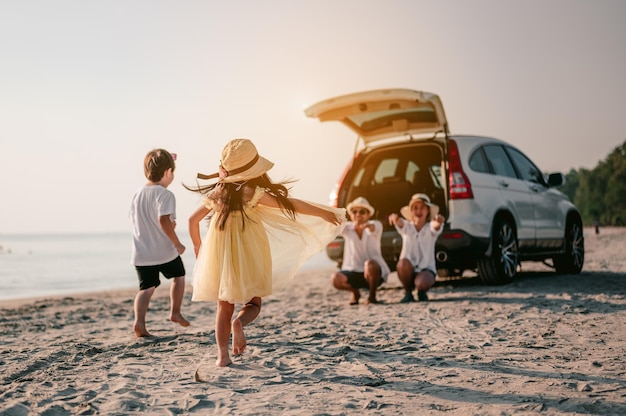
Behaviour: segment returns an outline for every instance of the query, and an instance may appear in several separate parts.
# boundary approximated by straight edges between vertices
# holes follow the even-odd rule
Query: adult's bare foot
[[[170,316],[170,320],[175,323],[177,323],[182,326],[185,327],[186,327],[190,326],[190,322],[185,319],[182,315],[183,314],[173,314]]]
[[[358,305],[361,294],[360,296],[360,291],[356,290],[358,291],[353,291],[352,294],[350,301],[350,305]]]
[[[232,323],[231,328],[232,334],[233,350],[233,354],[238,355],[243,353],[247,345],[247,343],[243,329],[243,327],[239,319],[235,319]]]

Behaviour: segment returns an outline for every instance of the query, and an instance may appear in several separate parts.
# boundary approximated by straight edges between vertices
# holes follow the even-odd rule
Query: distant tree
[[[604,196],[604,204],[606,211],[607,223],[614,225],[623,225],[626,220],[626,141],[621,145],[614,149],[607,158],[605,168],[609,170],[608,174],[606,192]]]
[[[598,220],[601,224],[614,225],[626,225],[626,141],[621,145],[617,147],[602,161],[592,170],[584,169],[570,171],[566,176],[566,183],[561,189],[575,204],[581,213],[585,224],[591,224]]]
[[[579,185],[579,173],[575,169],[571,169],[565,176],[566,181],[564,185],[559,188],[561,192],[562,192],[573,202]]]
[[[597,175],[592,171],[585,169],[581,169],[579,172],[579,185],[573,201],[580,211],[584,222],[588,224],[600,218],[600,214],[602,211],[602,198],[598,196],[601,195],[597,190]]]

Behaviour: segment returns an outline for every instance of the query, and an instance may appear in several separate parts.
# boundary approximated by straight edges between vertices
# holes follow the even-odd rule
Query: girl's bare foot
[[[133,328],[136,336],[137,338],[146,337],[152,337],[153,335],[147,331],[147,329],[143,326],[135,323]]]
[[[190,323],[181,315],[183,314],[173,314],[170,316],[170,320],[173,322],[177,323],[182,326],[185,327],[191,326],[190,325]]]
[[[246,339],[244,334],[243,327],[239,319],[235,319],[232,323],[231,328],[232,334],[233,350],[233,354],[237,355],[242,354],[245,349],[247,345]]]
[[[230,358],[227,350],[222,352],[222,351],[218,349],[218,356],[216,362],[216,366],[221,367],[225,367],[231,364],[232,364],[232,362]]]
[[[216,366],[220,367],[224,367],[228,366],[233,363],[232,362],[228,356],[226,359],[220,359],[216,360]]]

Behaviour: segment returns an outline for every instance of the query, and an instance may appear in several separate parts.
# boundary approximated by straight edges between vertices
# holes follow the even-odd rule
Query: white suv
[[[407,204],[412,195],[419,192],[428,194],[447,219],[444,230],[435,247],[439,276],[461,276],[464,270],[476,271],[485,284],[499,284],[513,281],[520,261],[544,261],[560,273],[577,274],[582,270],[584,259],[584,244],[581,215],[565,195],[555,188],[565,183],[561,172],[546,176],[520,150],[500,140],[486,137],[450,135],[445,113],[439,97],[431,93],[402,89],[389,89],[358,93],[328,99],[305,109],[305,115],[324,121],[340,121],[356,132],[363,145],[352,159],[331,196],[331,204],[342,208],[357,197],[365,197],[376,209],[375,217],[385,225],[382,243],[383,257],[394,270],[403,241],[389,224],[387,217]],[[341,265],[344,241],[339,238],[327,247],[328,256]]]

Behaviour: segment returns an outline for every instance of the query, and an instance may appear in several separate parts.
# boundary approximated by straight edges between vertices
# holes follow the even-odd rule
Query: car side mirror
[[[557,187],[561,186],[566,183],[565,182],[565,176],[561,173],[553,173],[548,175],[548,183],[549,187]]]

